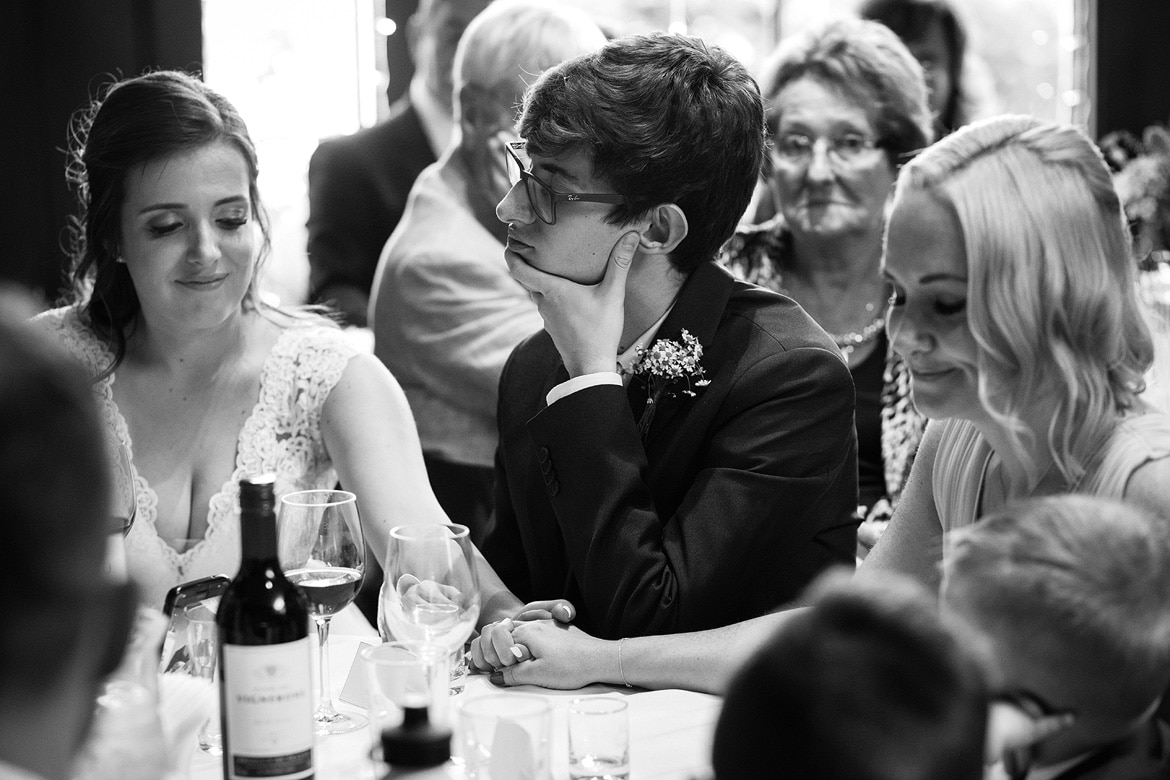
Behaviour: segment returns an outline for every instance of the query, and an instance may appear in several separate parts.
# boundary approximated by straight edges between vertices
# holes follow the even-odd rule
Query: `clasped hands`
[[[576,689],[605,679],[605,648],[611,643],[597,639],[570,625],[577,613],[570,601],[558,600],[530,602],[513,616],[485,625],[471,645],[471,663],[478,671],[491,673],[491,681],[498,685],[515,685],[530,684],[559,689]]]

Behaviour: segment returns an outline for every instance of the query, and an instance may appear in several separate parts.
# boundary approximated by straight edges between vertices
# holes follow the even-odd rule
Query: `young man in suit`
[[[490,0],[420,0],[419,8],[409,20],[406,32],[411,56],[416,68],[407,93],[394,104],[387,119],[350,135],[322,141],[310,159],[308,178],[310,206],[307,225],[310,272],[310,302],[331,304],[341,312],[349,324],[365,326],[372,282],[382,248],[403,215],[412,185],[421,171],[441,155],[451,139],[453,123],[452,64],[460,36],[472,19],[489,4]]]
[[[856,532],[856,454],[851,377],[831,339],[790,299],[735,280],[712,260],[748,203],[765,151],[764,113],[757,85],[741,64],[717,47],[681,35],[659,34],[618,39],[599,50],[546,71],[527,93],[518,132],[524,141],[509,148],[515,183],[496,211],[508,228],[506,257],[512,276],[530,292],[546,327],[515,349],[501,375],[495,511],[482,551],[520,599],[567,599],[577,606],[580,627],[606,638],[704,629],[754,617],[793,599],[816,574],[831,564],[852,564]],[[487,619],[511,617],[484,605]]]
[[[462,37],[455,60],[458,136],[439,162],[427,168],[416,182],[408,209],[386,245],[375,276],[370,321],[375,337],[375,352],[401,384],[415,416],[431,486],[451,521],[470,526],[473,542],[481,542],[491,512],[498,381],[505,361],[518,342],[541,328],[541,319],[525,290],[510,277],[503,256],[506,227],[495,218],[494,207],[510,186],[506,177],[503,143],[511,137],[516,109],[533,74],[604,44],[603,32],[582,11],[546,0],[499,0],[474,19]]]

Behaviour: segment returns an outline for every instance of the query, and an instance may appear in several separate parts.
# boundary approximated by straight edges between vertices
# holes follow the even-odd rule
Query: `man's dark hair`
[[[678,270],[688,273],[713,255],[733,232],[749,201],[764,157],[766,135],[762,101],[757,84],[741,63],[719,48],[695,38],[675,34],[657,33],[616,39],[598,51],[568,61],[545,72],[526,95],[519,131],[533,154],[556,155],[581,149],[591,154],[594,173],[627,199],[627,204],[614,207],[607,219],[613,224],[627,224],[647,214],[654,207],[667,202],[678,205],[687,218],[689,232],[671,257]]]

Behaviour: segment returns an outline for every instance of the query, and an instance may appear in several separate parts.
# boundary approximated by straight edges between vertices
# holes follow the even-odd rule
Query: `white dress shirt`
[[[639,349],[645,350],[654,338],[658,330],[673,308],[673,303],[661,317],[657,320],[625,350],[617,358],[617,371],[591,373],[571,378],[553,387],[546,396],[546,405],[550,406],[558,400],[588,387],[603,385],[612,385],[623,386],[631,375],[633,368],[639,357]]]

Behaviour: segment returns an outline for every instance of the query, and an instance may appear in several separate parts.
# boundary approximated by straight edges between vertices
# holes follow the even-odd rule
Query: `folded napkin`
[[[197,733],[213,711],[213,701],[218,692],[211,680],[180,673],[159,674],[159,714],[166,745],[169,769],[174,777],[188,777],[190,762],[197,745]]]

